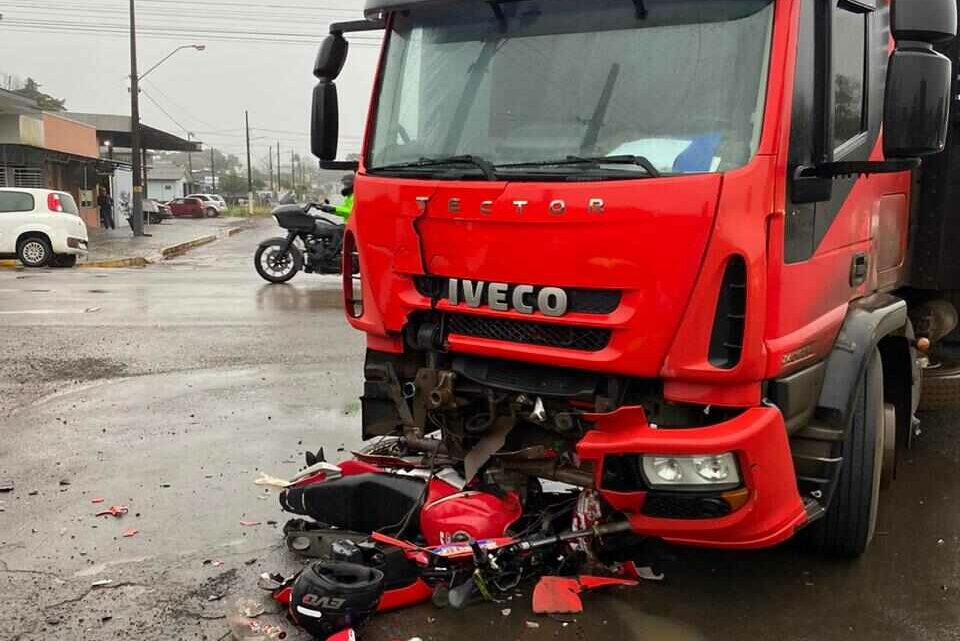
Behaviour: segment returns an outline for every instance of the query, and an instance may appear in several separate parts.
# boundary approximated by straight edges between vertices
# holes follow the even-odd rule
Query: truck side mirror
[[[341,33],[332,33],[324,38],[319,48],[314,66],[314,76],[320,80],[336,80],[344,67],[349,49],[349,43]]]
[[[884,152],[888,159],[916,158],[941,152],[945,147],[949,121],[952,75],[951,60],[934,50],[933,45],[957,37],[957,0],[896,0],[892,5],[891,32],[898,46],[890,58],[887,77],[884,114]]]
[[[955,0],[896,0],[892,5],[891,32],[896,42],[901,43],[911,41],[933,44],[950,40],[957,35],[957,5]]]
[[[910,48],[897,48],[891,56],[888,70],[884,114],[884,156],[889,159],[922,157],[942,152],[946,144],[949,120],[952,67],[950,59],[934,51],[932,45],[911,43]]]
[[[322,163],[335,161],[337,156],[339,135],[339,117],[338,94],[336,84],[331,80],[322,79],[314,88],[311,121],[311,151]]]

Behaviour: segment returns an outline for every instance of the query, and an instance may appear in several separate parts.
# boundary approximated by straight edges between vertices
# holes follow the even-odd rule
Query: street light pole
[[[141,149],[139,99],[139,76],[137,68],[137,54],[135,4],[135,0],[129,0],[130,23],[131,91],[131,145],[133,184],[133,209],[131,215],[133,233],[136,238],[144,235],[143,224],[143,175],[141,161]]]
[[[252,217],[254,212],[253,199],[252,167],[251,160],[250,136],[249,119],[249,112],[245,110],[246,134],[247,169],[248,177],[248,211],[250,216]]]

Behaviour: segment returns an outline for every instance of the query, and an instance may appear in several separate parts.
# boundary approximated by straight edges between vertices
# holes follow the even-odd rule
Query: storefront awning
[[[61,114],[73,120],[94,126],[97,130],[98,137],[103,141],[109,141],[114,148],[128,148],[132,147],[131,123],[132,119],[128,116],[101,114],[71,113]],[[188,140],[167,132],[140,123],[141,147],[151,151],[165,151],[198,152],[202,151],[202,143]]]

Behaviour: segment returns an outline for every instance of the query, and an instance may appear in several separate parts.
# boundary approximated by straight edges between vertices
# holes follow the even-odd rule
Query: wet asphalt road
[[[300,468],[304,450],[324,447],[331,459],[358,444],[363,340],[343,321],[337,278],[300,275],[288,286],[266,287],[252,269],[251,256],[257,241],[274,233],[268,223],[163,265],[140,270],[0,271],[0,483],[13,482],[15,489],[0,498],[0,639],[222,639],[227,633],[223,610],[240,596],[258,596],[255,577],[263,571],[289,571],[299,566],[280,545],[279,525],[284,519],[274,495],[252,484],[261,470],[285,477]],[[790,547],[747,553],[679,550],[665,582],[585,597],[587,613],[570,623],[530,617],[527,598],[455,612],[425,606],[379,618],[361,633],[362,641],[401,639],[621,639],[625,641],[903,639],[960,640],[960,443],[956,415],[925,415],[923,437],[901,464],[898,481],[884,497],[878,538],[866,557],[856,562],[828,561]],[[120,520],[92,515],[110,504],[130,507]],[[540,628],[527,629],[526,620],[538,620]]]

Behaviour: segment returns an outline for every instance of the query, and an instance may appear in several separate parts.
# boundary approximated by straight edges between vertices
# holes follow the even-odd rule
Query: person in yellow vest
[[[353,211],[354,201],[354,174],[345,174],[342,179],[343,188],[341,194],[344,198],[343,202],[335,208],[337,214],[344,218],[345,223],[348,221]]]

